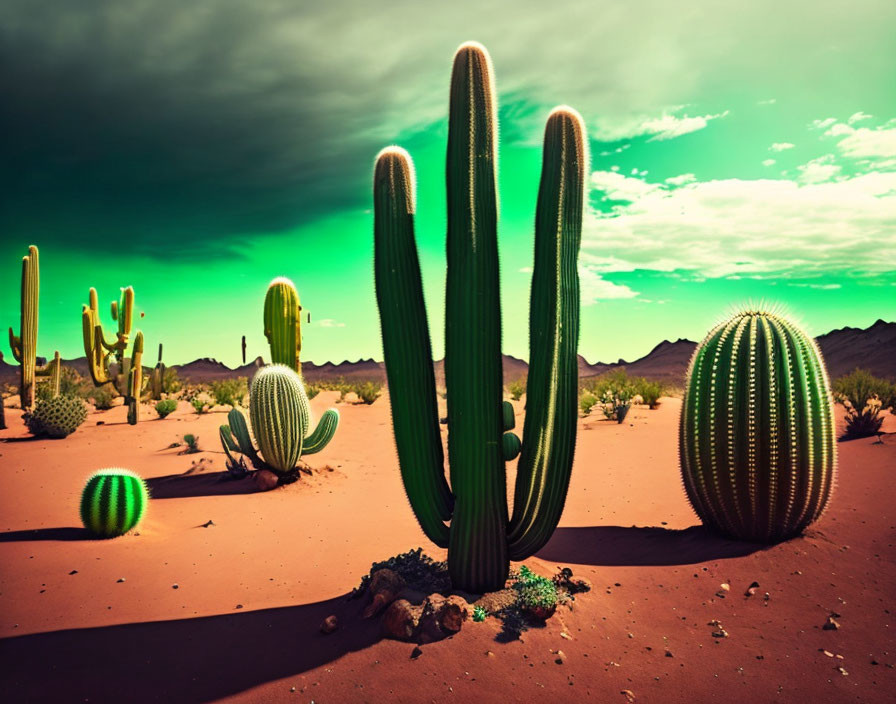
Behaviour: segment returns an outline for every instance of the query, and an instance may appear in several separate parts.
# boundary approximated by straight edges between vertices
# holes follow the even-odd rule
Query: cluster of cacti
[[[24,415],[25,422],[30,432],[35,435],[45,435],[55,438],[61,438],[70,435],[86,420],[87,413],[86,404],[78,397],[60,395],[53,397],[39,400],[33,409]]]
[[[150,384],[150,398],[159,401],[164,390],[164,378],[166,367],[162,361],[163,349],[163,344],[159,342],[158,353],[158,360],[157,364],[153,369],[150,375],[149,386]]]
[[[21,312],[20,335],[15,335],[12,327],[9,328],[9,342],[15,359],[21,366],[19,393],[22,409],[27,410],[33,407],[35,399],[35,382],[41,378],[46,378],[51,386],[53,397],[59,394],[61,364],[58,351],[55,352],[53,360],[44,366],[37,366],[37,349],[39,302],[39,257],[38,248],[33,245],[29,247],[29,254],[22,259],[21,296],[20,300]]]
[[[145,483],[136,473],[123,469],[112,468],[99,471],[89,478],[82,492],[80,512],[83,524],[89,532],[99,537],[110,538],[125,534],[138,525],[144,515],[149,496]]]
[[[773,542],[796,536],[823,513],[835,483],[836,457],[833,420],[827,375],[815,342],[795,325],[776,314],[746,310],[714,328],[696,349],[690,367],[680,423],[680,454],[685,491],[693,507],[705,525],[730,536],[750,541]]]
[[[118,328],[115,341],[107,341],[99,317],[97,292],[93,287],[89,292],[89,304],[82,307],[82,319],[84,347],[91,376],[96,386],[111,384],[120,395],[124,396],[128,409],[128,422],[133,425],[139,421],[140,397],[144,389],[144,381],[142,364],[143,346],[143,333],[138,331],[135,336],[130,359],[126,355],[133,318],[134,292],[132,286],[122,289],[120,301],[111,303],[112,320],[117,322]],[[110,373],[110,359],[114,356],[117,367],[117,374]]]
[[[449,571],[456,586],[475,593],[504,587],[511,558],[519,561],[545,545],[560,519],[569,483],[576,434],[579,285],[577,270],[587,171],[587,144],[580,115],[568,108],[556,108],[548,118],[536,218],[535,253],[530,312],[530,368],[527,384],[527,409],[522,442],[508,431],[513,415],[503,403],[499,277],[497,242],[496,111],[490,58],[482,46],[469,42],[457,51],[452,75],[447,162],[448,213],[445,370],[447,393],[451,487],[446,483],[430,340],[413,228],[415,201],[412,161],[405,151],[394,147],[381,151],[375,167],[375,277],[396,442],[405,489],[422,528],[433,542],[448,549]],[[521,447],[512,518],[508,521],[505,464]]]
[[[252,431],[258,444],[258,449],[253,445],[243,413],[234,407],[228,415],[229,425],[220,425],[220,437],[231,468],[246,467],[242,456],[248,457],[254,467],[270,469],[279,474],[289,474],[296,468],[301,457],[318,452],[326,446],[335,434],[340,414],[333,408],[324,413],[315,430],[307,435],[311,424],[310,407],[301,379],[295,371],[283,364],[273,364],[260,369],[252,380],[249,404]]]

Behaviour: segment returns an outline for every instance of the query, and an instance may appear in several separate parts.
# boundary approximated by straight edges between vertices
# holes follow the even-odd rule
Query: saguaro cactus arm
[[[301,375],[300,361],[301,341],[301,306],[297,291],[293,283],[285,277],[279,277],[270,283],[265,299],[264,310],[264,333],[269,342],[273,364],[285,364]]]
[[[522,559],[534,553],[547,542],[557,525],[564,506],[572,467],[576,435],[578,382],[577,356],[580,296],[577,262],[580,245],[588,159],[583,121],[576,111],[564,107],[555,109],[549,117],[545,131],[543,167],[536,214],[535,252],[530,309],[530,365],[527,383],[527,406],[509,535],[511,559]]]
[[[414,231],[415,189],[412,161],[406,151],[390,146],[377,157],[374,179],[375,280],[392,414],[394,433],[402,477],[411,506],[425,534],[438,546],[447,548],[449,531],[444,522],[451,518],[454,501],[445,476],[430,338]]]
[[[302,449],[302,455],[314,454],[323,450],[335,434],[339,421],[339,414],[337,409],[329,409],[323,415],[314,431],[304,438]]]

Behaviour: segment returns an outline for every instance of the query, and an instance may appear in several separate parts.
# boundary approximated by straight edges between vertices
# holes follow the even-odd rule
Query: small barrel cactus
[[[311,425],[310,407],[301,378],[292,368],[282,364],[273,364],[260,369],[252,380],[249,407],[253,433],[258,444],[257,451],[252,443],[243,414],[237,409],[232,409],[228,416],[229,425],[221,425],[220,430],[222,444],[228,456],[228,467],[232,469],[246,466],[240,454],[247,456],[255,467],[269,469],[281,474],[291,473],[297,466],[301,456],[316,453],[325,447],[335,434],[339,419],[338,410],[332,409],[325,412],[314,431],[306,435]]]
[[[745,310],[713,329],[695,351],[689,371],[680,424],[680,455],[684,485],[690,502],[705,525],[734,538],[759,542],[775,542],[796,536],[821,515],[829,501],[835,483],[836,457],[830,388],[824,365],[815,342],[797,327],[777,314]]]
[[[69,396],[58,396],[50,398],[39,400],[34,410],[25,415],[25,422],[30,432],[35,435],[45,435],[55,438],[63,438],[74,432],[86,420],[87,412],[85,404],[80,398]]]
[[[125,534],[139,524],[143,517],[149,497],[145,483],[137,474],[125,469],[111,468],[100,470],[89,478],[82,493],[81,506],[81,518],[86,529],[96,536],[110,538]]]

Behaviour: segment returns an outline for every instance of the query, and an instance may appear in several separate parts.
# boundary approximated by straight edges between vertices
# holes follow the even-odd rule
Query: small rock
[[[70,571],[69,575],[74,575],[78,573],[78,570],[74,570]]]
[[[400,599],[391,603],[385,613],[383,620],[383,630],[387,636],[400,640],[408,641],[413,638],[417,628],[423,608],[413,606],[407,600]]]
[[[415,646],[411,653],[410,658],[412,659],[416,659],[420,657],[423,653],[423,651],[419,646]]]
[[[339,625],[338,618],[334,615],[330,615],[324,619],[320,626],[320,631],[325,634],[330,634],[334,632],[338,629]]]
[[[379,613],[396,600],[405,583],[402,577],[392,570],[383,567],[372,574],[368,589],[372,595],[371,602],[362,614],[362,618],[370,618]]]
[[[719,585],[721,590],[726,592],[730,591],[730,585],[727,583],[723,583]]]
[[[636,698],[634,694],[631,690],[625,689],[619,692],[626,697],[627,702],[634,702]]]
[[[261,469],[253,472],[252,477],[255,484],[259,491],[268,491],[277,487],[279,479],[275,473],[265,469]]]
[[[201,525],[201,527],[208,528],[208,527],[212,527],[216,525],[210,518],[206,523]]]
[[[760,586],[758,582],[753,581],[747,589],[744,596],[750,597],[754,595]]]
[[[179,589],[179,585],[175,583],[175,584],[172,585],[172,589]]]
[[[833,659],[834,655],[832,652],[826,650],[822,650],[823,654],[828,657]]]
[[[836,669],[842,674],[840,675],[846,676],[849,674],[845,669],[844,667],[840,666]]]
[[[125,578],[122,577],[117,580],[117,583],[124,583],[126,581]]]
[[[667,649],[666,651],[665,649],[665,657],[671,658],[674,657],[672,652],[671,651]]]
[[[556,652],[555,664],[565,664],[567,657],[561,649]]]
[[[840,625],[833,616],[829,616],[826,622],[823,626],[823,630],[839,630]]]

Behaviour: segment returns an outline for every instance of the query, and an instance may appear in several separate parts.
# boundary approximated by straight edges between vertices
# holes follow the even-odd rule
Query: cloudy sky
[[[583,307],[581,352],[591,361],[638,358],[663,338],[699,338],[732,307],[752,300],[781,303],[814,334],[896,317],[896,63],[892,59],[896,4],[887,0],[711,2],[594,1],[392,2],[374,7],[362,2],[110,0],[7,0],[0,7],[0,128],[4,141],[0,178],[0,319],[17,324],[20,257],[32,242],[41,248],[42,293],[39,355],[81,356],[80,307],[93,285],[105,302],[133,284],[149,348],[163,340],[169,363],[210,355],[235,364],[246,333],[250,355],[266,354],[261,317],[265,284],[279,274],[292,277],[314,322],[306,330],[304,357],[317,362],[382,356],[372,276],[372,159],[383,146],[400,143],[415,157],[418,181],[418,233],[434,346],[441,355],[444,288],[444,157],[450,64],[456,45],[473,38],[488,46],[495,66],[501,121],[501,254],[505,352],[523,357],[528,353],[527,311],[542,124],[553,105],[577,107],[588,125],[592,156],[591,192],[581,259]]]

